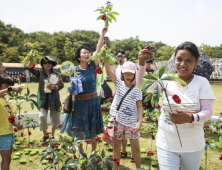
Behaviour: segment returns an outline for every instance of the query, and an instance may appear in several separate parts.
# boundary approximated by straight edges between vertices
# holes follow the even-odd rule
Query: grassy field
[[[13,146],[18,148],[18,151],[13,151],[13,155],[19,151],[23,152],[24,149],[39,149],[40,152],[47,148],[48,142],[44,143],[38,142],[42,138],[42,134],[39,130],[39,126],[35,130],[31,130],[32,134],[30,138],[35,141],[34,144],[30,145],[28,143],[27,133],[27,129],[23,129],[24,137],[17,137],[17,141],[21,141],[22,145]],[[40,160],[42,156],[38,154],[34,156],[24,155],[24,152],[20,159],[26,160],[27,164],[23,165],[19,164],[19,160],[12,160],[11,165],[11,169],[22,170],[35,170],[39,169],[43,170],[47,166],[41,165]],[[140,143],[141,149],[145,149],[147,151],[152,151],[156,154],[151,158],[157,162],[155,141],[152,140],[151,136],[146,128],[148,124],[144,117],[143,127],[141,131]],[[207,170],[217,170],[222,169],[222,161],[218,160],[222,152],[215,149],[211,149],[208,153],[208,163]],[[211,86],[213,90],[216,97],[214,104],[214,115],[218,115],[222,110],[221,104],[222,98],[221,92],[222,90],[222,84],[212,84]],[[119,170],[135,170],[135,164],[130,162],[130,150],[131,152],[130,146],[127,146],[128,156],[127,158],[121,159],[120,166]],[[147,170],[150,168],[148,167],[149,161],[147,158],[146,154],[141,154],[142,167]],[[32,93],[36,94],[38,85],[37,83],[25,83],[30,89]],[[68,83],[65,83],[65,88],[60,91],[61,101],[65,99],[67,93],[66,90]],[[219,134],[206,132],[207,135],[213,139],[217,140]],[[25,104],[22,106],[23,110],[27,110],[30,112],[35,112],[38,110],[31,110],[29,106]],[[205,170],[205,157],[203,153],[201,164],[201,170]],[[106,146],[102,143],[100,143],[100,150],[106,149]],[[63,155],[62,154],[62,158],[68,158],[71,154]],[[105,151],[107,152],[106,156],[112,156],[112,152]],[[91,150],[91,146],[89,144],[87,152],[89,156],[89,151]],[[56,131],[56,137],[59,133],[59,130]],[[113,83],[108,84],[113,88]],[[156,170],[159,168],[157,166],[153,168]],[[32,162],[28,162],[31,158]],[[84,142],[84,149],[86,145]],[[152,149],[151,147],[152,144]]]
[[[216,99],[214,102],[213,107],[213,115],[218,116],[222,111],[222,104],[221,106],[222,98],[222,84],[211,84],[211,86],[215,95]],[[31,92],[31,94],[37,94],[38,84],[39,83],[25,83],[26,86],[28,86]],[[64,88],[60,91],[60,97],[62,103],[65,99],[67,95],[67,89],[68,83],[63,83],[65,84]],[[35,108],[33,111],[30,106],[31,105],[23,104],[22,107],[23,111],[28,111],[28,113],[34,112],[38,112],[39,111]],[[112,82],[108,82],[109,85],[113,90],[114,86]]]
[[[24,129],[24,137],[17,137],[17,140],[22,142],[21,143],[23,144],[14,146],[18,148],[18,151],[13,151],[12,155],[13,155],[19,151],[23,152],[23,154],[20,159],[28,161],[26,162],[28,163],[24,165],[20,164],[18,160],[12,160],[11,165],[11,169],[14,170],[42,170],[46,168],[46,165],[41,165],[40,160],[42,156],[38,154],[34,156],[24,155],[23,149],[38,149],[41,153],[41,151],[46,149],[48,142],[42,143],[38,141],[42,138],[42,133],[39,132],[39,128],[37,127],[34,132],[32,129],[32,136],[31,134],[30,139],[35,141],[33,145],[29,145],[28,143],[27,134],[27,129]],[[148,123],[144,121],[142,130],[141,131],[140,143],[141,149],[145,149],[147,151],[152,151],[156,154],[151,158],[157,163],[157,159],[155,141],[152,140],[150,135],[145,127],[149,124]],[[222,152],[215,149],[210,149],[208,153],[208,163],[207,170],[217,170],[222,169],[222,161],[219,160],[219,158],[222,153]],[[135,164],[131,163],[130,161],[130,157],[129,153],[131,152],[130,146],[127,146],[128,157],[126,158],[121,159],[119,170],[135,170]],[[141,155],[141,159],[142,167],[146,170],[148,170],[149,160],[147,160],[146,153],[142,154]],[[205,157],[203,153],[201,164],[201,166],[200,170],[204,170],[205,168]],[[217,138],[217,134],[210,133],[206,133],[208,136],[216,139]],[[67,155],[61,155],[62,159],[64,159],[72,156],[73,155],[68,153]],[[100,143],[100,150],[105,149],[106,149],[106,146],[102,143]],[[89,156],[90,149],[91,151],[91,147],[89,144],[86,152]],[[106,157],[111,156],[112,156],[112,152],[105,151],[107,152]],[[59,134],[59,130],[57,130],[55,134]],[[86,144],[84,142],[84,149],[86,148]],[[154,167],[155,170],[159,169],[157,168],[159,167]],[[32,162],[28,162],[31,158]],[[151,142],[152,144],[152,149],[151,146]]]

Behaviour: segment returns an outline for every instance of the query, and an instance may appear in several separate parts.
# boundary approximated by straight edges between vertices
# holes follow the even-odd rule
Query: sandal
[[[133,158],[129,158],[131,159],[130,162],[133,163],[135,162]]]
[[[52,135],[50,138],[50,139],[52,143],[55,139]]]
[[[49,136],[43,136],[41,140],[39,141],[41,142],[45,142],[48,138],[49,140]]]
[[[121,152],[121,158],[126,158],[127,156],[127,152],[125,153]]]

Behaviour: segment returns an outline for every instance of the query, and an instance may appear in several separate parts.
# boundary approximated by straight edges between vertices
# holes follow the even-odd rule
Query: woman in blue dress
[[[76,137],[80,140],[86,140],[91,139],[92,151],[96,150],[97,143],[96,136],[104,131],[103,124],[103,120],[101,107],[99,98],[96,91],[96,82],[97,76],[96,69],[99,63],[98,57],[96,60],[92,61],[88,64],[88,60],[90,56],[89,48],[85,46],[80,46],[76,51],[75,56],[80,65],[76,66],[75,74],[76,78],[80,79],[82,83],[83,92],[75,96],[74,105],[74,111],[67,115],[63,123],[63,128],[62,126],[61,132],[65,131],[72,137]],[[96,53],[99,53],[103,45],[105,33],[108,31],[108,26],[103,26],[102,33],[98,42],[95,54]],[[84,152],[82,144],[79,147],[79,153]]]

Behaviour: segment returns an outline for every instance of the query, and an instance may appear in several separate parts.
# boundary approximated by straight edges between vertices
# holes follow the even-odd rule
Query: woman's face
[[[175,65],[177,72],[178,76],[181,77],[187,77],[191,76],[192,73],[195,67],[198,63],[199,59],[196,59],[196,58],[190,51],[186,50],[178,50],[177,54],[175,58]]]
[[[117,59],[120,65],[124,65],[123,64],[125,60],[125,56],[123,55],[119,55],[118,54]]]
[[[51,70],[52,66],[52,62],[49,60],[45,60],[47,61],[43,61],[43,66],[44,70]]]
[[[91,56],[91,55],[88,50],[84,49],[81,49],[80,54],[80,58],[78,58],[80,62],[87,62],[88,60]]]

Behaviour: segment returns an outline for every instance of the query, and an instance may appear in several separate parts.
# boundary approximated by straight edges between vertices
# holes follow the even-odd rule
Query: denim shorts
[[[12,132],[11,134],[3,135],[0,136],[0,151],[5,150],[10,150],[12,145],[15,144],[14,136]]]

